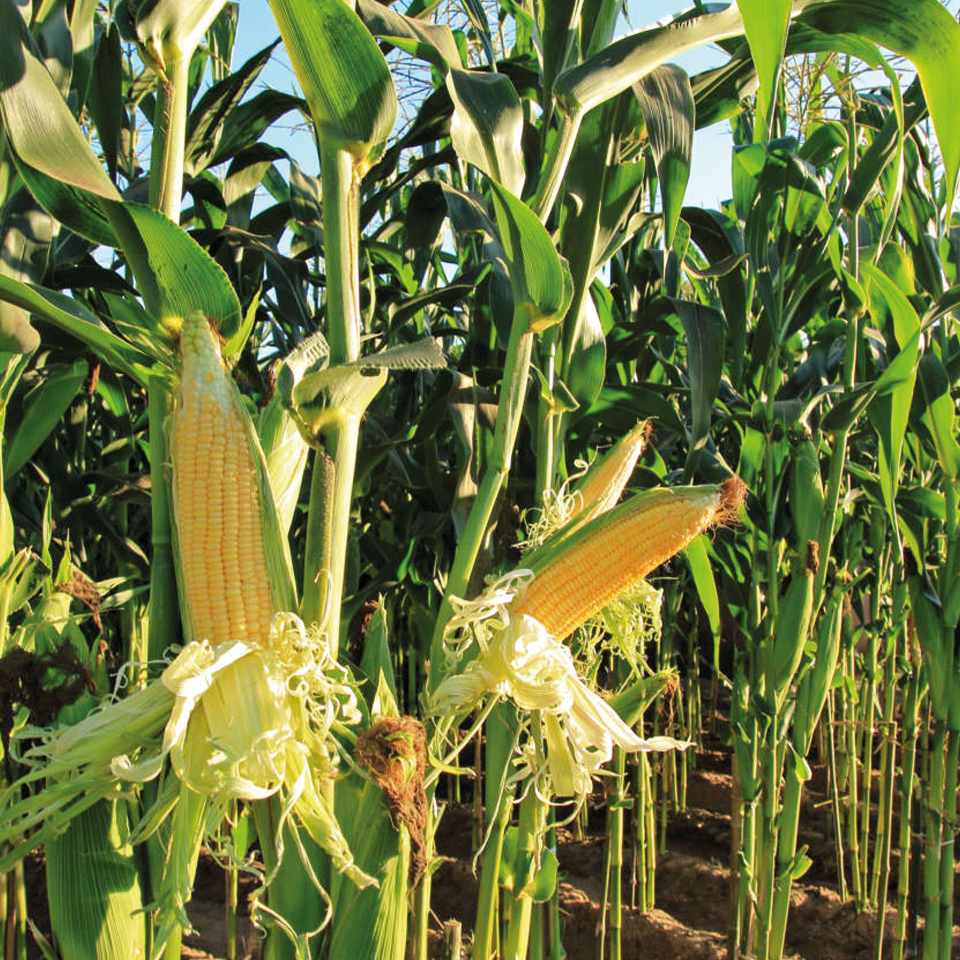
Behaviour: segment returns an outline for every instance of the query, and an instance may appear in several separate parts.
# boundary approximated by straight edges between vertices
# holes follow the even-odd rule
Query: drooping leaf
[[[522,161],[521,139],[523,128],[523,112],[519,97],[513,85],[505,75],[453,69],[447,74],[446,86],[454,105],[450,134],[458,156],[474,165],[516,195],[521,193],[525,177]]]
[[[723,371],[724,339],[723,315],[716,309],[694,302],[674,299],[673,304],[679,315],[684,329],[687,347],[687,370],[691,388],[692,420],[689,451],[687,461],[687,473],[693,473],[699,460],[700,452],[709,435],[713,406],[720,384]]]
[[[559,103],[570,114],[580,114],[624,91],[664,62],[705,44],[741,34],[743,30],[743,22],[735,3],[716,10],[713,5],[679,16],[667,25],[643,29],[614,42],[582,63],[563,72],[557,79],[554,89]]]
[[[374,36],[387,40],[412,55],[425,60],[442,70],[462,66],[459,50],[450,27],[444,24],[434,24],[426,20],[404,15],[375,0],[358,0],[357,11],[367,27]]]
[[[633,85],[633,89],[641,106],[646,124],[651,149],[655,159],[664,214],[665,234],[665,245],[668,249],[672,245],[690,173],[695,117],[695,105],[689,78],[681,68],[670,64],[659,67]]]
[[[689,543],[684,551],[694,582],[699,600],[705,611],[714,639],[719,640],[720,632],[720,606],[716,583],[708,556],[705,537],[701,535]]]
[[[0,274],[0,298],[40,317],[89,346],[91,350],[141,384],[146,385],[149,358],[144,354],[112,333],[82,304],[62,294],[33,287]]]
[[[119,194],[100,164],[53,80],[37,53],[29,33],[13,0],[0,0],[0,114],[8,141],[22,162],[54,179],[101,197],[119,201]]]

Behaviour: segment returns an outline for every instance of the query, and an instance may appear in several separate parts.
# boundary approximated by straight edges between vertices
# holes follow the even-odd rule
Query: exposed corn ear
[[[592,465],[575,489],[578,496],[578,503],[571,517],[584,523],[608,511],[616,505],[626,486],[651,433],[649,422],[640,422]]]
[[[594,462],[571,491],[565,482],[558,491],[547,491],[541,508],[533,512],[526,522],[526,538],[521,547],[525,554],[527,563],[534,563],[541,549],[554,548],[588,522],[606,512],[616,505],[622,494],[650,434],[648,422],[640,422],[608,451]]]
[[[294,609],[290,586],[289,561],[279,531],[262,454],[249,416],[222,359],[218,338],[206,319],[197,315],[184,319],[180,334],[181,374],[171,425],[171,449],[176,545],[182,611],[187,640],[206,640],[214,644],[238,640],[266,644],[275,611]]]
[[[640,580],[709,527],[733,518],[744,500],[746,486],[736,477],[718,485],[654,490],[641,493],[583,526],[552,549],[539,550],[531,566],[534,576],[510,612],[528,614],[542,623],[553,637],[565,637],[629,587]]]

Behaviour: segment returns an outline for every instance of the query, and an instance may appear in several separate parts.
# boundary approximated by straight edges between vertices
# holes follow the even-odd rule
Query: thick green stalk
[[[165,423],[171,409],[171,395],[166,383],[157,376],[150,380],[148,392],[148,411],[150,430],[151,509],[151,540],[150,591],[147,641],[148,663],[162,663],[171,647],[180,642],[181,636],[179,618],[170,614],[179,608],[172,540],[172,503]],[[155,834],[146,840],[150,891],[160,890],[165,864],[162,838]],[[171,933],[164,950],[165,960],[178,960],[181,951],[182,933],[179,929]],[[142,803],[147,810],[156,798],[157,782],[144,784]]]
[[[777,725],[776,718],[768,724],[766,738],[761,747],[761,763],[763,786],[761,794],[755,890],[757,898],[757,912],[756,933],[753,943],[753,952],[758,960],[767,960],[773,919],[781,813],[780,781],[781,767],[779,759],[782,747],[777,738]]]
[[[781,813],[775,884],[769,935],[769,957],[778,960],[783,956],[793,877],[791,869],[796,853],[803,786],[810,774],[805,759],[789,746],[787,752],[786,773]]]
[[[164,51],[166,76],[161,76],[157,88],[151,151],[151,168],[149,180],[149,202],[152,207],[162,212],[175,223],[179,222],[182,197],[184,169],[184,150],[188,105],[189,73],[190,53],[186,55],[169,45]]]
[[[333,462],[323,447],[317,447],[314,452],[308,510],[309,521],[307,525],[304,555],[304,580],[301,604],[301,617],[305,623],[320,623],[324,618],[324,612],[336,600],[331,594],[331,585],[327,575],[331,562],[330,552],[332,543],[331,530],[333,511],[334,469]]]
[[[524,960],[527,956],[534,902],[530,895],[522,892],[523,886],[532,879],[536,868],[537,852],[545,823],[547,810],[547,805],[531,787],[520,804],[517,843],[517,857],[518,861],[515,882],[521,890],[514,889],[503,954],[504,960]]]
[[[505,835],[512,815],[512,789],[506,788],[506,777],[516,742],[518,725],[516,711],[508,704],[500,704],[494,709],[486,725],[487,748],[484,758],[484,799],[487,816],[491,819],[482,858],[473,954],[475,960],[488,960],[495,954],[499,896],[499,876]]]
[[[327,339],[329,344],[331,366],[359,359],[361,322],[359,299],[359,189],[352,155],[329,138],[320,138],[320,153],[323,190],[323,222],[325,249]],[[330,515],[322,521],[328,542],[323,547],[330,566],[326,569],[304,569],[304,609],[326,612],[327,631],[334,656],[339,646],[341,604],[351,519],[354,474],[359,440],[360,414],[343,412],[324,434],[324,445],[333,465]],[[308,525],[321,522],[316,516],[310,515]],[[326,605],[322,599],[327,588],[331,599]]]

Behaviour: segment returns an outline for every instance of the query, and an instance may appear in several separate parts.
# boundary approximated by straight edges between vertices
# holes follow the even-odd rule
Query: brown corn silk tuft
[[[410,884],[415,887],[426,867],[424,832],[427,814],[427,800],[425,790],[426,760],[426,737],[423,724],[412,716],[382,718],[365,731],[357,741],[355,755],[357,762],[369,769],[375,781],[384,791],[391,816],[395,824],[403,823],[407,828],[411,843]]]
[[[565,637],[626,590],[641,580],[707,529],[734,521],[745,499],[746,485],[734,476],[720,485],[653,490],[630,499],[587,524],[551,557],[534,566],[534,576],[512,608],[512,612],[534,616],[555,638]]]
[[[219,339],[205,318],[193,317],[184,320],[180,336],[182,371],[173,414],[171,445],[174,512],[182,594],[188,640],[207,640],[214,644],[237,640],[267,644],[274,608],[264,540],[258,467],[249,430],[235,388],[221,356]]]

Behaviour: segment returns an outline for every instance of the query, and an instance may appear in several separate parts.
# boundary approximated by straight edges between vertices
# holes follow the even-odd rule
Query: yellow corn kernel
[[[523,594],[514,602],[511,613],[528,614],[536,619],[556,638],[565,637],[627,589],[642,579],[706,529],[734,518],[745,497],[746,486],[737,478],[731,478],[721,485],[651,490],[636,496],[585,525],[552,552],[545,552],[532,567],[534,575]]]
[[[174,513],[179,562],[181,601],[188,640],[208,640],[212,645],[237,639],[266,644],[275,607],[266,555],[257,463],[248,426],[220,352],[219,340],[204,317],[185,318],[180,335],[182,372],[172,420],[171,445]]]
[[[592,465],[576,488],[579,501],[570,518],[577,517],[582,523],[590,520],[614,507],[622,494],[651,433],[649,422],[641,422],[620,439],[612,448]]]

